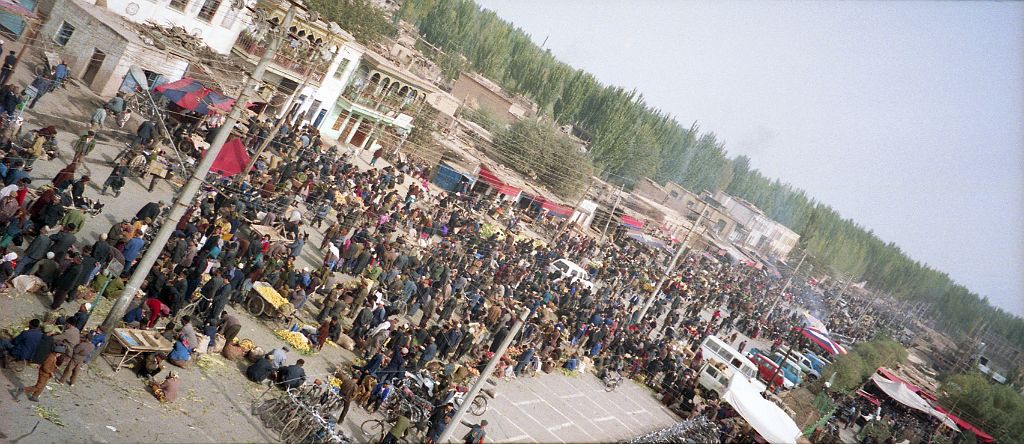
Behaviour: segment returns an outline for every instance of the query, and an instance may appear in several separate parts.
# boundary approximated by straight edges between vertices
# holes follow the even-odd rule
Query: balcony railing
[[[272,60],[274,66],[292,73],[300,79],[305,75],[308,67],[308,62],[293,59],[285,53],[290,50],[283,46]],[[263,56],[267,48],[263,42],[258,41],[250,36],[246,35],[241,35],[236,42],[235,47],[245,53],[259,58]],[[318,84],[321,83],[324,77],[324,73],[314,69],[310,74],[310,82]]]

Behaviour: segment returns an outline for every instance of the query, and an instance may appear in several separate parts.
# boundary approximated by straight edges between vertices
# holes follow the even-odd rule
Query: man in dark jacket
[[[264,381],[269,377],[273,370],[272,357],[268,352],[264,358],[259,360],[246,368],[246,377],[251,381],[259,383]]]
[[[162,210],[165,204],[161,201],[157,202],[150,202],[146,204],[137,212],[135,216],[135,220],[143,220],[148,218],[152,221],[155,220]]]
[[[304,363],[304,359],[298,359],[296,363],[279,370],[280,386],[285,389],[292,389],[297,388],[303,384],[307,378],[303,367]]]
[[[80,274],[82,270],[81,257],[76,253],[72,252],[68,254],[71,261],[64,273],[59,276],[54,283],[54,300],[51,306],[51,310],[58,310],[68,298],[72,296]]]
[[[108,263],[111,257],[111,246],[107,241],[107,233],[102,233],[97,241],[92,246],[92,250],[91,257],[95,259],[99,264],[105,265]]]
[[[74,234],[71,234],[78,228],[73,224],[69,224],[63,227],[61,232],[54,234],[50,236],[52,243],[50,246],[49,250],[55,254],[55,259],[57,262],[61,262],[70,247],[75,244],[76,238]]]
[[[14,360],[25,361],[32,359],[37,347],[42,339],[43,333],[40,327],[41,323],[38,319],[32,319],[29,323],[29,329],[21,332],[12,341],[0,340],[0,352],[8,352]]]
[[[14,273],[18,275],[24,274],[31,269],[32,265],[43,258],[49,250],[52,243],[51,237],[40,235],[33,240],[26,249],[22,259],[18,263]]]

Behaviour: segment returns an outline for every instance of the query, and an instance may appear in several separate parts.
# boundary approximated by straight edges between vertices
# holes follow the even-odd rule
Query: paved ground
[[[663,407],[650,390],[628,380],[611,393],[605,392],[603,384],[593,375],[589,373],[574,377],[566,376],[559,371],[531,378],[499,383],[497,395],[482,418],[488,420],[488,437],[495,442],[532,442],[536,443],[613,442],[633,437],[671,425],[679,421],[678,417]],[[471,418],[474,423],[479,418]]]

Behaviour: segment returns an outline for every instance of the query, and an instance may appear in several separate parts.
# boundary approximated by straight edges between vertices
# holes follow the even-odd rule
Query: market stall
[[[756,432],[768,442],[773,443],[796,443],[803,433],[793,419],[786,414],[780,407],[762,397],[759,390],[753,383],[742,377],[733,377],[722,399],[730,404],[743,419],[747,421]]]
[[[138,357],[144,353],[167,353],[172,350],[173,344],[155,331],[124,328],[115,328],[113,338],[119,346],[115,351],[109,347],[103,356],[116,372],[128,362]]]

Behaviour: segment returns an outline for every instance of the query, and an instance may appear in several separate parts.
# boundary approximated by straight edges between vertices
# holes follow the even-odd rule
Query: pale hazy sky
[[[1024,2],[752,2],[476,0],[530,34],[563,61],[594,73],[601,81],[641,91],[649,103],[673,114],[685,125],[695,121],[724,140],[730,155],[746,154],[761,172],[794,184],[889,241],[894,241],[914,258],[932,265],[1006,310],[1024,316]]]

